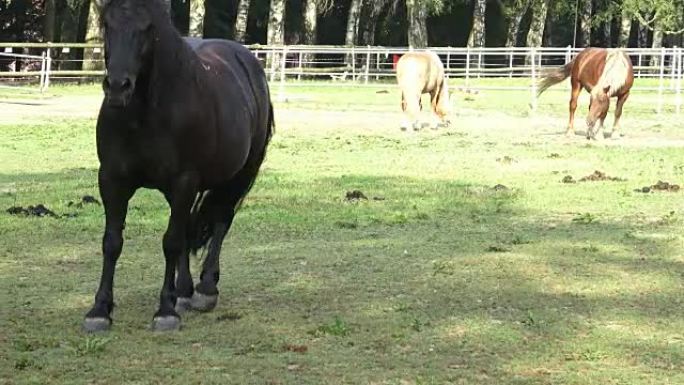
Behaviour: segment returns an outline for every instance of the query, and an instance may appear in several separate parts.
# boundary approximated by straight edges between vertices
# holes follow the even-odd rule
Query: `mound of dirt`
[[[81,208],[86,205],[93,204],[100,206],[101,204],[95,197],[88,195],[84,195],[79,203],[75,203],[71,201],[67,204],[68,208],[73,206],[77,208]]]
[[[651,186],[646,186],[642,188],[634,190],[637,192],[648,193],[657,191],[672,192],[679,192],[681,188],[679,185],[670,183],[665,181],[658,181],[657,183]]]
[[[497,162],[504,164],[511,164],[517,161],[511,157],[506,155],[506,156],[499,158],[496,159]]]
[[[571,175],[567,175],[562,179],[562,183],[568,184],[572,184],[577,183]]]
[[[619,182],[621,181],[625,181],[625,179],[617,177],[612,177],[607,175],[606,173],[597,170],[591,174],[580,179],[580,182],[595,181],[615,181]]]
[[[17,215],[41,217],[51,217],[56,218],[59,216],[42,204],[39,204],[35,206],[29,206],[25,208],[17,206],[8,209],[5,211],[11,215]]]
[[[496,184],[492,189],[495,191],[506,191],[510,190],[507,186],[500,184]]]
[[[367,196],[362,192],[359,190],[352,190],[354,191],[349,191],[347,192],[345,197],[346,201],[353,201],[368,200]]]

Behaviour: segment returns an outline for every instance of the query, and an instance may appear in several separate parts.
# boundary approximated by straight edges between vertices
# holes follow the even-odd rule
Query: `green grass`
[[[396,90],[378,94],[383,88],[328,88],[312,87],[286,88],[288,100],[277,103],[278,128],[261,175],[223,247],[219,306],[212,314],[186,314],[181,332],[160,334],[148,331],[162,279],[161,239],[169,212],[159,192],[141,191],[131,201],[125,236],[126,241],[116,277],[114,327],[107,335],[86,336],[78,329],[99,281],[103,209],[98,205],[69,206],[84,195],[97,195],[94,119],[34,115],[0,125],[0,383],[43,383],[392,384],[684,384],[684,318],[683,193],[642,193],[633,190],[658,182],[684,183],[683,123],[672,114],[652,114],[648,94],[638,95],[626,105],[624,139],[604,145],[588,145],[582,138],[563,139],[567,95],[559,90],[543,97],[538,114],[530,114],[523,93],[486,91],[472,97],[456,92],[452,128],[438,132],[400,133]],[[42,203],[66,218],[26,218],[7,215],[3,209]],[[99,98],[98,88],[66,88],[55,96],[66,103],[86,97]],[[566,174],[577,180],[597,169],[627,181],[561,183]],[[346,201],[345,193],[360,189],[369,200]]]

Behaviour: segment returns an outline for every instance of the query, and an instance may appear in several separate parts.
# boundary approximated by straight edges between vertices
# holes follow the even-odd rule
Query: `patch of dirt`
[[[82,208],[83,207],[90,204],[95,204],[99,206],[102,204],[94,197],[89,195],[86,195],[82,197],[80,202],[75,203],[72,201],[68,202],[67,206],[70,207]]]
[[[616,182],[626,181],[626,179],[621,178],[617,177],[613,177],[609,176],[605,173],[598,170],[591,174],[582,178],[579,180],[580,182],[595,181],[618,181]]]
[[[510,190],[510,188],[506,186],[501,184],[496,184],[492,189],[495,191],[506,191]]]
[[[358,190],[352,190],[354,191],[349,191],[347,192],[345,197],[346,201],[350,202],[364,200],[368,200],[368,198],[362,191]]]
[[[216,321],[220,322],[225,321],[236,321],[241,319],[242,315],[238,313],[234,312],[229,312],[220,315],[216,317]]]
[[[557,159],[561,158],[561,155],[557,153],[552,153],[548,155],[548,158],[553,159]]]
[[[646,186],[635,190],[635,192],[647,193],[659,191],[668,192],[679,192],[681,188],[680,185],[674,184],[664,181],[658,181],[657,183],[651,186]]]
[[[25,208],[18,206],[7,209],[6,212],[11,215],[15,215],[17,216],[21,215],[25,216],[46,217],[51,217],[56,218],[59,216],[42,204],[39,204],[35,206],[31,205]]]
[[[387,90],[380,90],[375,93],[377,94],[389,94],[389,91]]]
[[[504,164],[511,164],[517,161],[511,157],[506,155],[506,156],[499,158],[496,159],[497,162]]]
[[[307,352],[309,348],[305,345],[299,345],[287,344],[283,346],[283,350],[289,352],[291,352],[303,354]]]
[[[562,183],[568,184],[572,184],[577,183],[571,175],[567,175],[562,179]]]

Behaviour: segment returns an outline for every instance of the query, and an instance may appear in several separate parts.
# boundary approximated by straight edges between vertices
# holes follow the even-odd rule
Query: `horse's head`
[[[135,0],[98,0],[101,14],[101,21],[104,31],[105,53],[105,59],[107,74],[103,82],[103,87],[108,105],[116,107],[123,107],[129,102],[134,92],[137,80],[142,71],[144,71],[151,61],[151,54],[154,38],[154,29],[149,8],[157,5],[158,1],[146,6],[145,1]]]
[[[609,91],[610,87],[601,88],[597,87],[597,89],[592,90],[591,94],[590,103],[589,113],[587,117],[587,125],[589,129],[593,129],[596,123],[600,119],[605,119],[608,112],[610,101]]]

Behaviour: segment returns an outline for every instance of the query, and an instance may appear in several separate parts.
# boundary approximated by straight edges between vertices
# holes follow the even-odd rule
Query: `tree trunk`
[[[346,46],[352,46],[356,45],[358,30],[360,16],[360,12],[363,0],[352,0],[349,11],[348,16],[345,43]],[[353,65],[354,55],[348,54],[345,59],[347,66],[350,67]]]
[[[240,0],[239,2],[237,15],[235,25],[235,40],[245,44],[246,41],[247,23],[249,14],[250,0]]]
[[[364,18],[365,22],[363,26],[362,40],[364,45],[375,45],[375,38],[377,27],[378,18],[385,7],[389,2],[386,0],[378,0],[366,3]]]
[[[67,1],[66,0],[60,16],[60,36],[59,38],[60,42],[69,43],[74,43],[78,42],[78,19],[80,11],[78,5]],[[60,59],[65,61],[60,63],[59,69],[68,70],[78,70],[78,63],[73,61],[75,57],[73,48],[67,53],[60,54]]]
[[[620,32],[618,40],[618,46],[624,48],[628,47],[629,43],[630,34],[632,25],[632,18],[627,10],[623,10],[621,17]]]
[[[657,20],[654,25],[652,47],[654,50],[663,48],[663,32]],[[650,65],[653,67],[657,67],[661,65],[660,60],[660,54],[656,54],[651,57]]]
[[[205,10],[205,0],[190,0],[190,17],[189,36],[194,37],[203,37],[204,26]]]
[[[99,14],[97,7],[96,0],[90,0],[89,11],[88,13],[85,43],[90,44],[98,44],[102,43],[102,31],[100,27]],[[83,70],[100,70],[104,69],[104,62],[100,60],[103,59],[102,50],[97,54],[93,48],[86,48],[84,51],[84,61]]]
[[[610,0],[604,0],[605,11],[608,15],[607,20],[603,22],[603,42],[605,48],[612,48],[612,23],[613,17],[612,12],[610,12]]]
[[[507,36],[506,47],[517,47],[518,35],[521,21],[528,9],[531,1],[525,1],[525,2],[516,6],[513,10],[513,12],[508,21]]]
[[[284,46],[286,1],[284,0],[271,0],[268,22],[267,43],[270,46]],[[267,65],[270,69],[274,65],[280,64],[280,55],[276,54],[268,55],[267,61]],[[272,74],[274,77],[275,71]],[[282,58],[284,61],[286,58]]]
[[[425,48],[428,44],[427,27],[426,23],[427,15],[425,0],[407,0],[406,2],[408,22],[408,44],[410,48]]]
[[[649,46],[648,42],[649,38],[649,31],[648,26],[645,25],[641,23],[639,23],[638,36],[638,47],[641,48],[648,48]],[[650,18],[650,14],[646,14],[645,17],[646,19]]]
[[[591,24],[592,12],[592,0],[581,0],[580,9],[580,19],[581,39],[580,43],[582,47],[587,47],[591,46],[591,36],[592,28]]]
[[[475,0],[475,6],[473,14],[473,22],[468,41],[468,47],[484,47],[485,43],[485,26],[486,6],[487,0]]]
[[[304,9],[304,36],[303,43],[306,45],[315,45],[317,41],[317,22],[319,3],[320,0],[307,0]],[[307,53],[303,55],[302,59],[306,67],[312,66],[315,62],[315,55]]]
[[[55,34],[56,12],[56,7],[55,0],[45,0],[45,13],[43,33],[43,40],[46,42],[51,42],[55,40]]]
[[[541,46],[544,33],[546,19],[547,17],[549,0],[534,0],[532,19],[526,42],[528,47],[539,47]]]
[[[306,0],[306,4],[304,10],[304,44],[311,45],[316,44],[317,40],[317,28],[318,6],[318,0]]]

